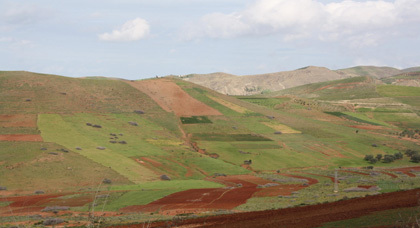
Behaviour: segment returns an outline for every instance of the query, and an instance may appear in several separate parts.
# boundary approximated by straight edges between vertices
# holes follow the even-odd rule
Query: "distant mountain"
[[[351,76],[355,77],[356,76],[368,76],[379,79],[382,78],[389,77],[401,73],[402,71],[398,69],[390,67],[386,67],[366,66],[355,66],[357,67],[348,68],[335,71],[341,73]]]
[[[283,89],[290,88],[306,84],[327,81],[347,78],[352,77],[345,73],[333,71],[323,67],[310,66],[292,71],[281,72],[256,75],[238,76],[222,73],[204,74],[194,74],[183,77],[184,80],[198,84],[219,92],[224,94],[235,95],[247,95],[258,94],[266,92],[282,90]]]
[[[367,76],[377,79],[381,79],[407,72],[411,72],[420,71],[420,67],[415,67],[402,70],[390,67],[360,66],[345,69],[335,70],[331,70],[324,67],[310,66],[291,71],[253,75],[239,76],[223,73],[201,74],[193,74],[182,77],[184,80],[198,84],[224,94],[235,95],[250,95],[276,91],[313,83],[330,81],[354,77]]]

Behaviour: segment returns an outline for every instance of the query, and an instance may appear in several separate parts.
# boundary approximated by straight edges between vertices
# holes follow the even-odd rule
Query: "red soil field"
[[[0,141],[25,141],[38,142],[42,142],[43,140],[41,136],[42,135],[31,135],[19,134],[15,134],[13,135],[0,135]]]
[[[258,196],[267,195],[272,195],[278,193],[290,194],[292,191],[287,188],[291,185],[283,185],[267,188],[256,188],[259,184],[263,185],[264,184],[270,183],[270,181],[250,175],[239,175],[233,176],[212,178],[212,181],[218,182],[226,185],[229,187],[222,188],[200,189],[193,189],[175,193],[146,205],[128,206],[119,210],[123,212],[151,212],[158,211],[162,214],[173,215],[184,213],[192,213],[222,209],[230,210],[242,204],[246,203],[246,200],[254,196],[254,194],[260,191],[264,191],[265,192]]]
[[[0,127],[37,127],[36,116],[37,115],[23,114],[16,114],[14,115],[0,115]]]
[[[295,228],[318,227],[325,223],[330,222],[350,219],[355,218],[376,212],[400,208],[416,207],[418,202],[417,199],[420,189],[406,191],[387,193],[379,195],[369,196],[323,204],[266,211],[240,213],[207,217],[185,220],[152,223],[149,227],[166,227],[172,224],[176,224],[176,227],[230,227],[247,228],[260,227],[267,228],[276,227]],[[124,228],[141,227],[141,225],[123,225],[119,226],[109,226],[109,228]]]
[[[149,96],[167,112],[174,112],[178,116],[192,116],[215,115],[222,115],[219,111],[199,101],[192,97],[182,89],[178,85],[172,81],[167,79],[156,79],[152,80],[147,80],[136,82],[126,82],[135,88],[141,91]]]

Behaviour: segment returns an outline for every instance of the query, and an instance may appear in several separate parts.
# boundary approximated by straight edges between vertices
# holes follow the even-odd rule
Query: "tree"
[[[411,155],[411,160],[409,161],[413,162],[418,163],[420,162],[420,154],[416,154],[412,156]]]
[[[403,154],[400,152],[398,152],[394,154],[395,159],[402,159],[403,158]]]
[[[373,155],[365,155],[364,160],[368,161],[374,158]]]
[[[383,159],[383,162],[386,163],[390,163],[394,161],[395,160],[395,156],[393,155],[385,155]]]
[[[382,154],[378,154],[377,153],[376,158],[379,162],[382,158],[383,157]]]
[[[376,158],[373,158],[369,160],[369,163],[374,164],[378,161]]]

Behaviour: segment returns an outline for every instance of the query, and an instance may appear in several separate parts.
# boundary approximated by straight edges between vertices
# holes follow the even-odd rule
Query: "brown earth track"
[[[181,88],[177,84],[171,80],[165,79],[155,79],[151,80],[147,80],[135,82],[126,82],[135,88],[141,91],[149,96],[167,112],[174,112],[178,116],[195,116],[218,115],[223,115],[219,111],[199,101],[192,97]]]
[[[314,184],[318,183],[318,180],[317,179],[313,179],[313,178],[301,176],[290,174],[280,173],[279,175],[290,177],[301,179],[305,179],[308,180],[308,184],[309,186]]]
[[[12,135],[0,135],[0,141],[25,141],[38,142],[42,142],[43,140],[41,136],[42,135],[34,135],[18,134],[14,134]]]
[[[410,177],[416,177],[416,175],[410,172],[413,171],[420,171],[420,166],[416,166],[414,167],[408,167],[402,168],[390,169],[390,171],[394,171],[401,172]]]
[[[394,174],[388,172],[382,171],[379,172],[389,176],[393,178],[397,178],[398,176]]]
[[[420,189],[415,189],[406,191],[387,193],[379,195],[369,196],[323,204],[300,207],[282,209],[265,211],[240,213],[234,214],[214,216],[187,220],[177,221],[176,227],[234,227],[246,228],[251,227],[275,227],[296,228],[317,227],[325,223],[355,218],[376,212],[387,210],[402,208],[415,207],[418,203],[417,199]],[[150,227],[164,227],[174,222],[160,222],[152,223]],[[119,226],[109,226],[116,228],[122,228],[141,227],[141,225],[123,225]]]

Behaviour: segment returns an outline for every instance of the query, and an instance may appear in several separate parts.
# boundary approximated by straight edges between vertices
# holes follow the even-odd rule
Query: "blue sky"
[[[239,75],[246,75],[291,70],[310,65],[323,66],[332,69],[338,69],[361,65],[392,66],[400,69],[420,65],[420,0],[357,1],[353,0],[192,0],[90,0],[55,1],[2,0],[0,4],[0,70],[22,70],[76,77],[91,76],[102,76],[135,79],[149,78],[158,75],[223,72]]]

